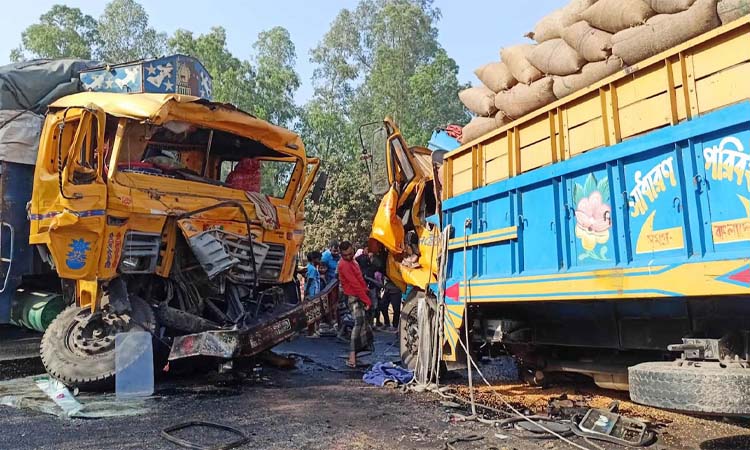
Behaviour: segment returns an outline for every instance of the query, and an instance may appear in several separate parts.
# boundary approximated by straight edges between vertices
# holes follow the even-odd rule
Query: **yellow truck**
[[[320,162],[307,156],[299,136],[229,105],[209,101],[210,78],[197,61],[180,55],[157,60],[82,70],[80,80],[86,92],[64,96],[50,104],[40,135],[28,216],[30,220],[29,240],[60,281],[67,306],[49,325],[41,341],[41,359],[50,374],[69,385],[91,387],[111,384],[115,374],[115,335],[132,330],[144,330],[155,335],[159,351],[169,350],[169,360],[202,355],[225,361],[266,350],[322,316],[322,304],[316,301],[299,304],[299,290],[295,280],[296,256],[303,240],[304,199],[313,186]]]

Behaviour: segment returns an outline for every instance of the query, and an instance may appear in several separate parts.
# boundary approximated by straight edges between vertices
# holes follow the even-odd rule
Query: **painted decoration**
[[[195,96],[210,100],[212,96],[212,78],[202,65],[197,59],[181,55],[174,55],[161,58],[117,65],[100,67],[81,72],[80,79],[84,89],[89,91],[127,93],[171,93]]]
[[[70,250],[66,256],[66,264],[70,269],[77,270],[81,269],[85,266],[89,251],[91,250],[91,242],[86,241],[82,238],[80,239],[74,239],[69,245]]]
[[[607,254],[609,249],[606,245],[610,239],[611,231],[611,216],[609,179],[605,176],[598,181],[592,172],[587,178],[583,186],[577,182],[573,184],[573,198],[576,206],[575,211],[575,235],[580,241],[583,252],[578,255],[578,259],[582,261],[587,259],[603,261],[608,261]]]

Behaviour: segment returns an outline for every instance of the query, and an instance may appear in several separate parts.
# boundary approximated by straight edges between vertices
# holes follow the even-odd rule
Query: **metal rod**
[[[206,158],[203,171],[203,177],[207,177],[207,172],[208,170],[210,153],[212,145],[212,141],[214,133],[214,130],[210,130],[207,146],[206,151]]]
[[[470,392],[470,396],[472,416],[476,416],[476,407],[473,383],[473,375],[472,360],[470,354],[469,329],[469,304],[470,300],[467,294],[468,290],[467,258],[468,236],[468,230],[472,227],[472,222],[470,218],[466,218],[464,225],[463,260],[464,282],[464,295],[463,295],[465,307],[464,312],[464,321],[467,367],[468,365],[468,379]]]

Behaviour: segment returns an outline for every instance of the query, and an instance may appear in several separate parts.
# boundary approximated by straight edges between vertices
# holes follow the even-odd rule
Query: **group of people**
[[[303,272],[305,277],[304,290],[304,299],[310,299],[328,290],[329,313],[324,322],[309,330],[309,336],[318,337],[326,328],[335,327],[339,338],[345,338],[347,331],[351,330],[348,366],[356,367],[356,353],[365,350],[373,350],[373,329],[394,332],[398,330],[402,298],[402,290],[386,277],[386,256],[383,248],[376,248],[378,243],[372,242],[370,247],[357,248],[350,242],[331,241],[325,252],[311,251],[306,256],[308,263]],[[347,311],[351,317],[349,324],[345,317]],[[391,318],[389,307],[394,310]],[[338,288],[334,287],[337,280]]]

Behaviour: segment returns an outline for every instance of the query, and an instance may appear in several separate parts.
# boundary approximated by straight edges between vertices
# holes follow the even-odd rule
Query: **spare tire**
[[[155,332],[156,322],[151,306],[141,298],[130,295],[131,313],[119,315],[103,312],[101,316],[92,320],[87,320],[91,314],[89,309],[71,305],[60,313],[52,322],[43,335],[40,350],[42,362],[50,375],[69,386],[87,390],[110,388],[114,385],[115,373],[115,352],[114,337],[118,332],[139,331]]]
[[[630,398],[637,403],[672,410],[717,415],[750,415],[750,369],[731,367],[722,367],[716,362],[705,362],[690,364],[680,364],[676,362],[647,362],[628,368]]]

